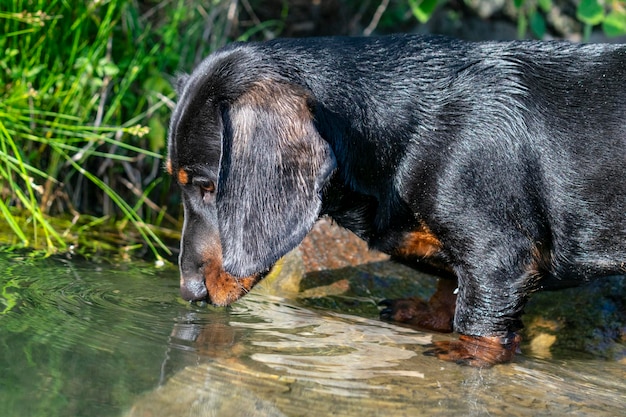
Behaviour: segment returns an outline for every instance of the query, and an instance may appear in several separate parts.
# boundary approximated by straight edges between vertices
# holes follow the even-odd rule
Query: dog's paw
[[[459,339],[455,341],[444,341],[434,342],[431,349],[424,352],[425,355],[434,356],[443,360],[481,368],[490,367],[496,364],[510,362],[518,350],[521,339],[519,335],[513,334],[506,337],[485,337],[461,335]]]

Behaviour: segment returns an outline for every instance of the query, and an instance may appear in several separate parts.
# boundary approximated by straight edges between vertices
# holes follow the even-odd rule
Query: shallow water
[[[311,416],[373,416],[391,412],[395,416],[436,415],[531,415],[615,416],[623,414],[626,403],[626,363],[622,360],[602,360],[585,355],[546,359],[526,354],[518,356],[513,364],[480,370],[444,363],[422,354],[429,342],[455,336],[428,334],[376,320],[378,294],[368,294],[369,289],[350,297],[331,297],[333,285],[308,300],[298,299],[283,290],[287,278],[270,281],[227,310],[185,304],[178,296],[178,277],[175,268],[157,270],[150,265],[135,263],[131,266],[98,265],[58,258],[39,260],[0,253],[0,416]],[[383,262],[371,268],[378,272],[389,263]],[[375,286],[386,288],[384,275]]]

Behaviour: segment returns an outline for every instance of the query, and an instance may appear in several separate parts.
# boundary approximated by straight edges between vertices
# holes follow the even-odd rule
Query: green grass
[[[173,97],[169,76],[181,68],[190,68],[201,58],[226,42],[228,1],[203,2],[204,6],[178,0],[140,2],[129,0],[92,1],[13,1],[0,14],[0,214],[6,221],[6,230],[0,230],[2,243],[49,252],[65,251],[78,245],[88,251],[102,247],[102,241],[90,238],[105,229],[112,245],[124,250],[146,246],[157,259],[169,251],[162,238],[179,229],[178,219],[166,214],[166,205],[179,205],[169,192],[169,179],[161,173],[167,122]],[[208,37],[205,28],[209,22],[213,30]]]

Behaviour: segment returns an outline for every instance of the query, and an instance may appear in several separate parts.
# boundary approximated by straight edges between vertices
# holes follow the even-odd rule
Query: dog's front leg
[[[461,334],[457,341],[437,341],[425,354],[436,356],[440,359],[477,367],[486,367],[511,361],[519,347],[521,339],[512,329],[519,328],[519,320],[496,320],[506,308],[497,307],[492,298],[498,297],[496,286],[482,294],[473,294],[474,290],[470,290],[457,295],[460,291],[455,279],[443,278],[439,280],[437,291],[428,301],[413,297],[400,299],[383,300],[380,304],[386,307],[381,311],[381,318],[410,325],[420,329],[446,333],[454,330]],[[480,313],[474,312],[474,306],[484,305]],[[515,317],[519,314],[511,312],[510,317]],[[475,301],[481,297],[486,299],[481,302]]]
[[[479,267],[468,273],[460,273],[453,330],[460,334],[459,340],[435,342],[433,348],[426,354],[432,354],[444,360],[480,367],[484,367],[511,361],[519,348],[521,338],[514,332],[522,327],[520,316],[528,294],[528,288],[532,280],[532,275],[525,271],[520,271],[514,279],[506,277],[501,269],[490,273]]]

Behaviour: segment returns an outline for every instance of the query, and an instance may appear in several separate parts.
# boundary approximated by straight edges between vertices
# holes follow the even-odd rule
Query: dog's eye
[[[203,201],[207,204],[211,204],[214,202],[216,187],[214,182],[209,180],[200,184],[200,188]]]
[[[197,186],[200,190],[203,198],[205,199],[210,198],[215,194],[216,190],[216,186],[215,181],[205,178],[194,178],[192,181],[193,185]]]
[[[210,181],[203,182],[203,183],[199,185],[201,189],[204,193],[213,193],[216,191],[216,187],[214,182],[209,180]]]

